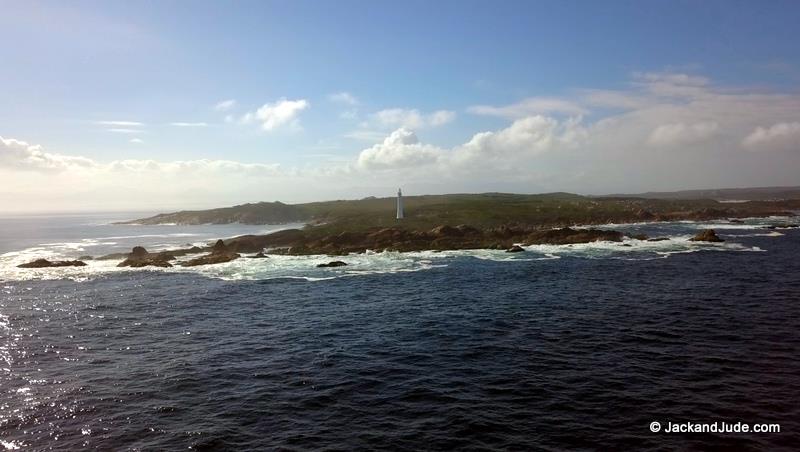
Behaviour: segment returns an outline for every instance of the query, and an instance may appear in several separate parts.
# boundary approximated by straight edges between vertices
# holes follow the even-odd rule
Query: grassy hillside
[[[443,224],[454,225],[464,224],[479,228],[487,228],[509,225],[563,226],[567,225],[681,219],[698,219],[762,215],[800,208],[800,200],[777,202],[757,201],[742,203],[722,203],[709,199],[682,200],[623,197],[594,198],[566,193],[528,195],[495,193],[415,196],[404,197],[406,218],[400,221],[395,219],[395,198],[369,198],[358,200],[343,200],[291,205],[279,203],[260,203],[200,211],[184,211],[131,221],[135,223],[150,224],[176,223],[181,224],[220,224],[237,222],[247,224],[276,224],[294,222],[309,222],[319,234],[337,231],[355,231],[396,226],[413,230],[426,230]]]
[[[124,222],[119,224],[167,224],[171,223],[180,224],[227,224],[231,223],[252,224],[276,224],[296,222],[304,222],[310,219],[308,212],[297,205],[289,205],[278,202],[262,202],[251,204],[245,204],[231,207],[193,211],[182,211],[173,213],[161,214],[152,217]]]

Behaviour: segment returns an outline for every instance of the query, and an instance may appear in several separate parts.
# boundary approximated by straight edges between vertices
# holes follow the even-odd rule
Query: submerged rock
[[[332,262],[318,264],[316,267],[321,268],[336,267],[347,266],[348,264],[342,261],[330,261]]]
[[[521,252],[526,251],[521,246],[517,245],[514,245],[512,246],[506,250],[506,252],[511,253]]]
[[[655,238],[650,238],[646,240],[649,242],[654,242],[667,241],[671,239],[668,237],[657,237]]]
[[[707,229],[700,232],[692,238],[688,240],[692,241],[713,242],[724,242],[724,240],[717,236],[716,232],[712,229]]]
[[[154,253],[150,253],[144,248],[140,246],[135,246],[125,260],[116,265],[119,267],[126,267],[139,268],[149,266],[153,266],[165,268],[172,267],[172,265],[168,261],[176,258],[172,255],[166,252]]]
[[[253,258],[258,259],[265,258],[270,258],[262,252],[260,252],[252,256],[248,256],[248,258]]]
[[[50,261],[46,259],[38,259],[31,262],[18,265],[17,268],[40,268],[57,267],[82,266],[86,266],[87,264],[79,260],[65,261]]]

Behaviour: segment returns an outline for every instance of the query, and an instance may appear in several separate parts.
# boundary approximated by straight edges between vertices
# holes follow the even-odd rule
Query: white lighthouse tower
[[[402,194],[401,189],[398,189],[397,198],[397,206],[396,217],[398,220],[404,218],[404,212]]]

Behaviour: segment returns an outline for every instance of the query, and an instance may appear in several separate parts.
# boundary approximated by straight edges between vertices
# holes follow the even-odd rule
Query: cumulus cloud
[[[416,109],[391,108],[382,110],[377,112],[372,116],[379,125],[391,127],[400,127],[416,129],[427,127],[437,127],[452,122],[456,116],[455,112],[447,110],[440,110],[425,114]]]
[[[754,150],[789,150],[800,151],[800,122],[781,122],[768,127],[758,127],[743,140],[743,145],[749,149]]]
[[[232,160],[208,159],[173,161],[162,161],[150,159],[124,159],[104,162],[84,157],[47,152],[40,146],[15,139],[0,137],[0,178],[9,189],[0,193],[0,199],[9,211],[92,209],[172,209],[194,206],[198,208],[269,199],[285,200],[297,194],[297,186],[311,186],[320,176],[302,174],[295,169],[282,167],[276,163],[244,163]]]
[[[261,128],[266,131],[271,131],[284,125],[297,126],[297,119],[300,113],[309,107],[309,102],[303,99],[295,100],[288,100],[283,98],[273,103],[267,103],[255,111],[247,113],[240,119],[243,124],[259,123]]]
[[[132,138],[134,139],[129,140],[131,144],[132,143],[137,144],[141,144],[145,142],[141,139],[137,138]]]
[[[713,121],[709,121],[690,124],[676,123],[660,125],[653,130],[648,139],[648,144],[655,146],[669,146],[689,144],[705,141],[718,133],[719,129],[719,124]]]
[[[578,118],[560,121],[550,117],[534,116],[514,121],[509,127],[495,131],[478,133],[465,143],[450,149],[444,149],[428,144],[421,144],[413,131],[402,127],[394,131],[380,143],[364,150],[359,155],[357,161],[359,167],[366,169],[397,169],[413,167],[422,167],[437,164],[443,169],[457,165],[462,167],[472,165],[476,168],[492,164],[492,161],[501,160],[508,162],[518,162],[542,153],[575,148],[585,139],[586,133]]]
[[[413,131],[401,128],[391,133],[383,142],[362,151],[358,156],[357,165],[364,169],[396,169],[421,166],[435,162],[442,155],[442,150],[434,146],[420,144],[416,135]]]
[[[232,109],[236,106],[237,102],[235,99],[227,99],[229,100],[224,100],[217,103],[214,108],[215,110],[223,112],[228,111]]]
[[[0,167],[22,170],[33,171],[63,171],[72,168],[89,168],[96,165],[92,160],[82,157],[69,156],[44,152],[41,146],[37,145],[31,145],[24,141],[12,139],[6,139],[0,136]]]
[[[140,160],[131,159],[117,160],[107,163],[101,163],[85,157],[50,153],[45,152],[40,145],[32,145],[20,140],[0,137],[0,169],[19,169],[33,171],[60,172],[67,172],[73,170],[91,171],[97,176],[110,172],[127,172],[140,173],[144,172],[167,173],[215,173],[254,174],[277,175],[280,169],[279,164],[242,163],[226,160],[215,160],[205,159],[181,161],[162,162],[150,159]],[[135,138],[130,141],[136,143],[144,143],[139,139]]]
[[[172,207],[186,207],[192,200],[206,207],[275,198],[286,202],[389,194],[399,186],[421,193],[468,191],[569,191],[583,193],[631,192],[733,186],[800,185],[800,152],[750,152],[800,150],[800,94],[731,89],[695,75],[645,73],[635,75],[623,89],[587,89],[574,91],[574,96],[537,103],[526,100],[483,113],[510,119],[506,125],[489,130],[480,128],[462,137],[460,144],[445,146],[425,140],[425,132],[436,125],[452,121],[454,114],[448,110],[425,112],[413,109],[387,109],[370,116],[346,137],[372,141],[334,159],[327,158],[291,170],[276,165],[217,160],[170,162],[151,160],[124,160],[101,162],[81,157],[45,152],[41,147],[5,138],[0,149],[0,175],[9,187],[30,195],[27,199],[0,192],[0,199],[26,207],[71,193],[77,206],[86,202],[82,195],[105,196],[116,209],[120,200],[136,199],[139,206],[170,200]],[[292,124],[308,105],[305,101],[283,99],[248,114],[247,121],[269,129]],[[136,130],[138,126],[108,126]],[[230,115],[238,123],[243,117]]]
[[[518,160],[551,151],[573,148],[579,145],[585,138],[587,133],[581,124],[581,118],[574,118],[561,122],[554,118],[539,115],[516,120],[508,127],[495,132],[485,132],[476,134],[466,143],[456,150],[458,160],[477,160],[504,158]]]
[[[329,95],[328,99],[332,102],[338,103],[351,106],[359,105],[359,100],[355,96],[348,92],[342,91],[343,92],[334,93]]]
[[[478,105],[469,107],[467,111],[474,114],[481,115],[496,116],[511,119],[516,119],[534,115],[557,113],[572,115],[583,115],[588,111],[576,103],[568,100],[555,98],[537,97],[531,97],[509,105],[503,106]]]

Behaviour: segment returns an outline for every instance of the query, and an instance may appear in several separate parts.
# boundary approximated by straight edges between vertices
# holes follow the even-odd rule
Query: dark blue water
[[[67,280],[0,282],[0,334],[4,334],[0,356],[0,439],[6,447],[28,449],[252,450],[481,449],[512,450],[598,449],[603,450],[794,450],[800,441],[800,231],[793,230],[780,237],[746,237],[739,241],[767,252],[700,251],[651,260],[594,259],[567,256],[556,260],[499,262],[463,257],[426,271],[371,275],[312,282],[299,280],[227,281],[186,273],[138,272],[102,275],[83,282]],[[780,423],[782,433],[651,433],[651,421]]]

